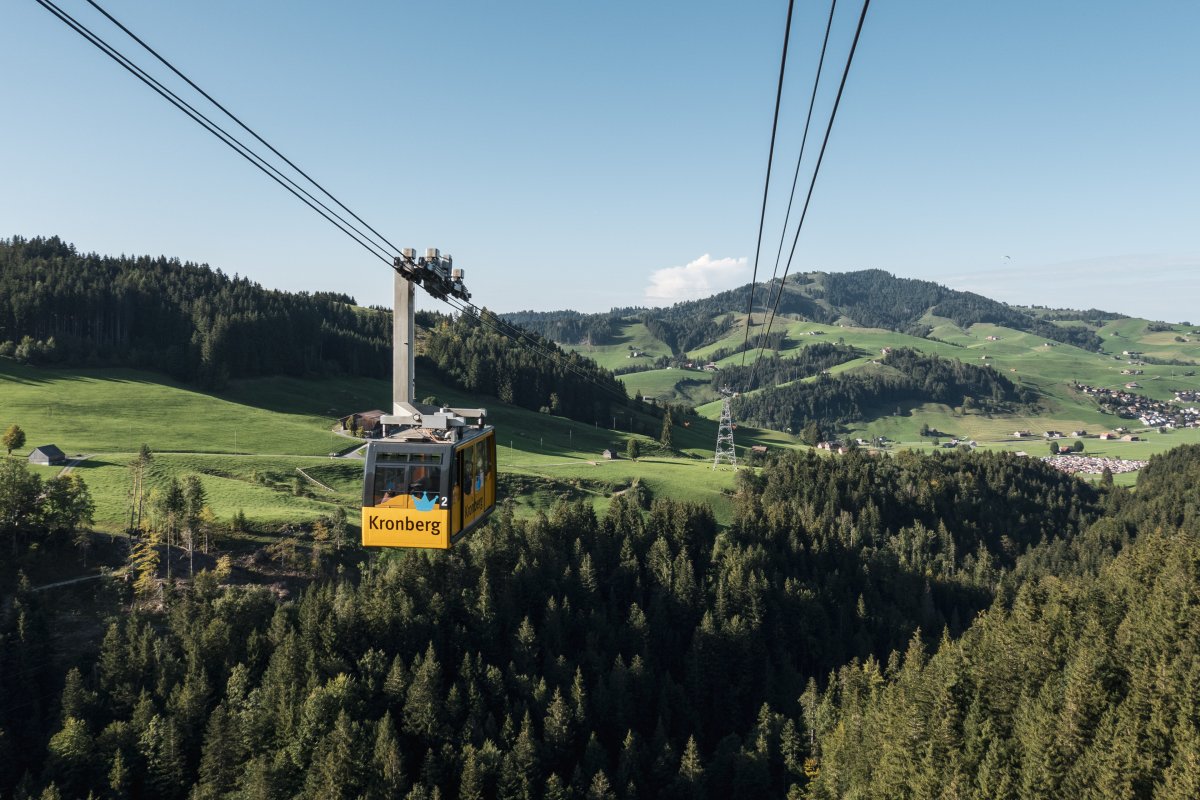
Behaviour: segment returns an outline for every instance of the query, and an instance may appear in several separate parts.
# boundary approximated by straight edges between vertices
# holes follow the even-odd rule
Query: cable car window
[[[468,496],[472,494],[474,490],[473,477],[474,473],[475,453],[475,449],[472,445],[464,448],[460,451],[459,456],[462,460],[461,483],[461,487],[463,494]]]
[[[435,495],[440,495],[440,485],[441,467],[437,466],[411,465],[408,477],[408,490],[409,494],[419,497],[424,494]]]
[[[491,471],[492,467],[489,461],[488,443],[487,439],[479,442],[477,446],[478,452],[480,483],[479,488],[482,489],[482,482]]]
[[[373,492],[374,505],[385,505],[402,494],[406,485],[406,466],[399,464],[376,463]]]

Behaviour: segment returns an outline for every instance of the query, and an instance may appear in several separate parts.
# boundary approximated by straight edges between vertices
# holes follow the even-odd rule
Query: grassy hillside
[[[972,364],[989,365],[1039,393],[1039,410],[1034,414],[1002,415],[962,414],[956,409],[934,403],[905,410],[902,416],[893,416],[894,408],[848,431],[849,435],[870,438],[883,435],[908,447],[930,449],[935,438],[918,436],[923,425],[942,433],[941,442],[953,437],[975,440],[985,447],[1044,454],[1046,442],[1013,437],[1016,430],[1028,430],[1038,435],[1047,430],[1085,430],[1094,435],[1120,425],[1130,425],[1146,439],[1140,442],[1104,442],[1091,438],[1086,441],[1088,453],[1139,459],[1181,443],[1197,441],[1200,434],[1189,429],[1162,434],[1101,412],[1093,398],[1072,389],[1074,382],[1116,389],[1135,379],[1141,386],[1138,393],[1163,402],[1171,399],[1175,389],[1200,389],[1199,366],[1135,364],[1122,351],[1140,352],[1153,359],[1200,362],[1200,335],[1193,335],[1194,326],[1173,325],[1170,331],[1152,331],[1148,319],[1121,319],[1099,327],[1075,320],[1057,324],[1088,327],[1105,341],[1099,353],[1002,326],[982,323],[963,329],[947,319],[928,314],[920,321],[930,329],[929,339],[882,329],[823,324],[797,319],[776,319],[772,330],[787,330],[787,338],[780,354],[786,357],[815,342],[841,340],[872,355],[831,368],[832,374],[869,368],[884,347],[907,347]],[[702,416],[716,421],[722,407],[711,384],[714,374],[677,368],[629,374],[620,377],[630,391],[641,391],[647,398],[694,403]],[[739,347],[745,339],[745,315],[739,316],[737,327],[719,340],[686,355],[703,362],[716,350]],[[720,359],[721,366],[742,364],[741,352]],[[755,334],[761,329],[764,315],[754,314]],[[1130,369],[1142,369],[1142,375],[1121,374]],[[749,352],[745,361],[753,362],[756,352]]]
[[[97,526],[117,531],[127,513],[128,463],[143,441],[156,453],[151,481],[162,486],[173,476],[200,475],[218,519],[227,520],[240,510],[262,528],[312,520],[341,506],[355,517],[361,460],[329,458],[330,453],[352,450],[356,442],[333,432],[335,418],[349,412],[388,407],[391,383],[372,379],[316,380],[269,378],[236,381],[220,393],[204,392],[153,373],[122,369],[65,370],[30,367],[0,358],[0,428],[16,422],[27,432],[27,449],[53,442],[70,455],[87,455],[79,468],[97,500]],[[1105,343],[1098,353],[996,325],[979,323],[963,330],[945,318],[925,316],[933,340],[875,328],[845,327],[795,319],[777,319],[776,327],[787,331],[783,357],[817,342],[841,340],[870,354],[832,368],[832,374],[869,369],[882,348],[903,346],[996,369],[1039,392],[1037,414],[989,415],[933,404],[903,409],[899,417],[891,407],[845,433],[866,438],[884,436],[905,448],[930,449],[950,438],[975,440],[982,447],[1045,455],[1049,446],[1039,435],[1046,430],[1101,432],[1125,423],[1142,436],[1142,442],[1085,440],[1088,454],[1141,459],[1179,444],[1200,441],[1200,430],[1182,430],[1161,434],[1101,412],[1093,398],[1071,389],[1074,381],[1116,389],[1136,377],[1145,396],[1168,401],[1174,389],[1200,389],[1197,367],[1146,363],[1134,366],[1122,351],[1140,352],[1153,359],[1200,362],[1200,336],[1184,325],[1156,331],[1148,320],[1124,319],[1093,328]],[[631,394],[696,405],[701,416],[673,428],[674,456],[654,452],[661,422],[631,409],[590,425],[500,404],[496,399],[467,396],[426,377],[418,381],[419,396],[435,395],[448,404],[486,405],[498,433],[500,467],[518,486],[520,504],[529,509],[545,508],[561,495],[590,495],[599,507],[637,479],[652,493],[712,502],[733,486],[729,473],[714,473],[710,465],[720,407],[710,373],[674,367],[620,376]],[[643,323],[629,323],[619,336],[624,343],[596,349],[615,363],[627,363],[628,342],[649,353],[666,354],[666,345],[652,341]],[[734,434],[740,451],[754,444],[798,446],[794,436],[742,426]],[[636,462],[602,459],[606,447],[623,456],[634,425],[651,435],[638,435],[648,456]],[[718,348],[739,346],[745,337],[744,315],[724,338],[687,355],[702,362]],[[722,358],[722,365],[741,364],[741,353]],[[1032,431],[1035,439],[1014,437],[1016,430]],[[932,437],[918,435],[923,426],[937,431]],[[724,502],[716,502],[718,515],[725,519]],[[1136,367],[1143,375],[1122,375]],[[755,314],[756,332],[764,320]]]
[[[353,522],[359,499],[362,461],[354,458],[330,458],[329,453],[351,450],[357,442],[333,432],[335,418],[349,412],[388,407],[391,382],[370,379],[324,380],[273,378],[235,382],[221,393],[205,393],[144,371],[99,369],[74,371],[28,367],[0,358],[0,429],[16,422],[27,432],[27,449],[54,442],[69,455],[87,456],[77,467],[95,497],[97,528],[120,531],[128,515],[129,463],[141,443],[148,443],[154,454],[150,475],[151,486],[163,487],[171,477],[199,474],[218,520],[227,521],[240,510],[261,530],[307,522],[343,506]],[[498,432],[498,458],[502,474],[526,477],[542,489],[517,500],[528,509],[545,508],[560,494],[577,490],[592,494],[600,506],[637,479],[652,493],[709,502],[733,487],[732,473],[712,471],[710,459],[716,436],[716,423],[699,418],[673,426],[674,457],[656,450],[659,421],[632,411],[590,425],[501,404],[496,399],[471,397],[427,378],[418,380],[417,392],[453,405],[485,405]],[[630,425],[635,421],[656,431],[655,437],[638,435],[648,456],[634,463],[624,458]],[[738,444],[785,442],[781,433],[745,431]],[[600,457],[605,448],[615,449],[622,457],[612,462]],[[35,468],[46,477],[59,473],[56,468]]]
[[[623,326],[612,342],[602,345],[578,345],[571,348],[590,358],[606,369],[614,370],[635,365],[649,365],[657,358],[671,355],[670,347],[653,336],[642,322],[631,322]],[[637,358],[631,358],[630,354],[635,350],[644,354]]]

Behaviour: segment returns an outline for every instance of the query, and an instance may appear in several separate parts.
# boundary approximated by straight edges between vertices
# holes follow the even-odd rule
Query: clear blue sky
[[[280,0],[107,0],[106,7],[397,244],[440,247],[464,268],[477,303],[501,310],[657,305],[747,282],[754,251],[786,2],[519,1],[287,3]],[[1142,3],[876,0],[868,18],[792,270],[881,268],[1014,302],[1106,308],[1155,318],[1200,320],[1200,52],[1200,2],[1173,0]],[[247,276],[271,288],[346,291],[365,303],[391,304],[388,270],[29,0],[0,4],[0,69],[5,111],[0,122],[0,235],[59,235],[90,252],[171,254]],[[798,2],[761,276],[770,274],[826,9]],[[843,1],[831,49],[832,73],[840,72],[858,7]],[[80,0],[59,2],[129,54],[139,51]],[[828,113],[832,80],[817,113]]]

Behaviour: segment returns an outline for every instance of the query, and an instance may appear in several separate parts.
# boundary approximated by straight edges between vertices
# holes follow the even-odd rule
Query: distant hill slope
[[[896,277],[880,269],[841,273],[815,273],[790,277],[778,302],[776,313],[828,325],[841,321],[861,327],[875,327],[925,337],[931,330],[925,319],[930,316],[948,318],[961,328],[980,323],[990,323],[1091,350],[1098,350],[1103,342],[1094,332],[1082,326],[1055,325],[1057,320],[1085,320],[1098,324],[1125,316],[1093,309],[1077,312],[1065,310],[1047,311],[1008,305],[973,293],[953,290],[929,281]],[[682,302],[666,308],[619,308],[603,314],[584,315],[574,311],[546,312],[522,311],[500,316],[565,344],[609,344],[624,321],[635,319],[644,323],[674,353],[687,352],[715,342],[734,328],[736,317],[744,317],[749,290],[748,285],[699,300]],[[778,282],[756,286],[754,313],[768,313],[775,305]]]

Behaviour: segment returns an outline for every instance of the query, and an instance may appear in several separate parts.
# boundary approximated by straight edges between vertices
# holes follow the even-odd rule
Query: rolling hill
[[[1016,432],[1089,431],[1090,436],[1128,423],[1107,412],[1083,387],[1100,387],[1170,404],[1178,392],[1200,390],[1195,368],[1200,364],[1200,337],[1193,326],[1130,317],[1116,312],[1011,306],[928,282],[896,278],[877,270],[840,274],[812,273],[787,282],[765,354],[787,361],[821,342],[839,342],[863,353],[828,368],[828,375],[801,378],[809,382],[876,373],[886,351],[903,348],[994,370],[1015,383],[1030,399],[1006,413],[939,402],[935,396],[910,398],[900,406],[883,398],[869,414],[834,426],[830,432],[853,438],[874,439],[881,436],[912,447],[934,447],[934,439],[960,438],[1003,449],[1028,450],[1030,441]],[[664,309],[625,308],[587,318],[571,313],[577,330],[608,331],[606,339],[563,343],[615,372],[630,392],[660,401],[693,404],[701,415],[715,420],[720,413],[719,388],[729,382],[721,373],[743,375],[742,366],[753,364],[759,352],[741,352],[747,338],[745,304],[749,286]],[[1195,430],[1177,430],[1164,435],[1134,419],[1132,426],[1157,438],[1147,442],[1089,443],[1088,450],[1139,458],[1172,444],[1196,440]],[[758,286],[749,339],[753,342],[766,324],[768,287]],[[510,315],[535,329],[553,330],[555,313]],[[679,350],[678,330],[707,331],[700,344]],[[939,437],[920,437],[922,428],[945,434]],[[741,377],[728,388],[746,389]],[[671,326],[665,339],[655,334]],[[716,371],[703,368],[713,361]]]

